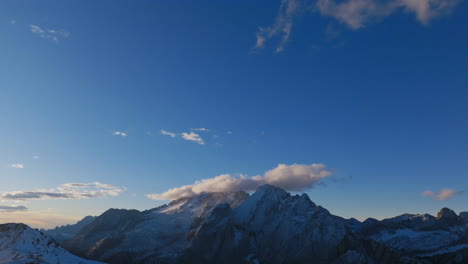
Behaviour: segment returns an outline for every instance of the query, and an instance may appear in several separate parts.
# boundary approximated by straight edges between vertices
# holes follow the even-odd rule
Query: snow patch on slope
[[[442,247],[445,247],[456,241],[460,238],[459,235],[454,232],[446,231],[442,230],[426,231],[416,231],[412,229],[406,228],[401,229],[393,230],[384,230],[377,234],[371,236],[372,239],[382,242],[391,247],[400,250],[423,251],[432,250],[436,250]]]
[[[457,245],[456,245],[448,247],[431,252],[417,255],[421,257],[426,257],[438,255],[442,254],[451,253],[455,252],[464,248],[468,248],[468,243],[463,244]]]
[[[102,262],[88,261],[73,255],[59,246],[55,241],[49,238],[38,231],[30,228],[23,224],[4,224],[0,226],[0,263],[19,264],[35,263],[40,264],[53,263],[82,264],[97,264]]]

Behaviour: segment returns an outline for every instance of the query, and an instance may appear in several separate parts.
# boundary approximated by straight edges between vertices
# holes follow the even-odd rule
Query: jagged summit
[[[230,263],[241,263],[247,259],[253,263],[304,263],[308,262],[325,263],[333,258],[338,253],[334,250],[346,235],[346,222],[340,218],[332,215],[326,210],[314,204],[307,195],[292,195],[280,188],[269,185],[263,185],[248,199],[238,207],[231,210],[223,205],[217,207],[210,218],[204,223],[193,242],[193,250],[195,255],[214,260],[220,263],[227,263],[221,256],[230,256]],[[216,247],[210,249],[212,243],[216,243]]]
[[[456,213],[452,210],[448,208],[444,207],[439,211],[437,215],[437,219],[445,222],[448,224],[453,225],[457,223],[458,221],[458,217]]]

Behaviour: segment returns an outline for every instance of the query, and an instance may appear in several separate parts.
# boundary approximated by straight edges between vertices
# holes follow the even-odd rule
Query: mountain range
[[[458,214],[447,208],[441,209],[437,216],[426,214],[407,214],[379,221],[371,218],[361,222],[355,219],[345,219],[334,215],[324,208],[313,203],[306,194],[292,195],[281,189],[270,185],[264,185],[251,195],[243,191],[232,193],[203,193],[192,197],[175,200],[168,204],[147,211],[110,209],[97,217],[87,217],[75,224],[48,230],[34,230],[22,224],[12,224],[0,225],[0,263],[79,263],[88,264],[101,262],[113,264],[127,263],[132,264],[161,263],[175,264],[190,263],[265,263],[278,264],[282,263],[383,264],[468,263],[468,211]]]

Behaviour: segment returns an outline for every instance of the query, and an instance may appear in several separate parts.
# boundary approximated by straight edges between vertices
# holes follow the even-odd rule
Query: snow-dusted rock
[[[27,264],[31,263],[38,264],[56,264],[60,263],[73,264],[97,264],[102,262],[98,262],[86,260],[73,255],[62,248],[52,239],[46,236],[42,233],[23,224],[2,224],[0,227],[0,263],[19,264]]]
[[[188,258],[199,258],[202,263],[240,263],[248,259],[255,259],[262,263],[304,263],[308,261],[312,263],[330,263],[330,260],[336,258],[337,247],[344,238],[347,232],[346,224],[343,219],[332,215],[325,209],[314,204],[306,194],[292,196],[283,190],[270,185],[263,185],[254,194],[237,208],[231,209],[222,205],[214,210],[213,213],[203,225],[195,238]]]
[[[98,217],[92,216],[86,216],[75,224],[70,225],[66,225],[54,228],[54,229],[45,230],[41,229],[40,231],[52,238],[60,243],[68,239],[70,239],[74,236],[86,226],[90,224],[93,220],[97,218]]]
[[[115,262],[123,259],[125,263],[129,263],[157,258],[173,259],[180,255],[183,250],[190,246],[190,240],[207,217],[217,205],[225,203],[235,208],[250,196],[244,192],[234,193],[203,193],[193,197],[176,200],[167,205],[145,211],[110,209],[104,213],[83,229],[73,238],[64,243],[65,247],[71,251],[80,255],[103,261]]]
[[[461,221],[461,217],[457,216],[454,211],[447,208],[442,208],[436,217],[426,214],[407,214],[379,221],[365,221],[360,231],[364,236],[380,242],[390,247],[408,255],[423,256],[430,256],[440,254],[450,248],[458,248],[457,245],[466,243],[463,241],[468,237],[467,228],[462,225]]]

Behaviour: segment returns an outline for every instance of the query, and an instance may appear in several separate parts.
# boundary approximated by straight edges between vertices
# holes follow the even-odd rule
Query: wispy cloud
[[[30,24],[29,27],[30,31],[34,34],[38,35],[39,37],[53,41],[57,43],[59,40],[67,38],[71,35],[68,31],[53,29],[48,29],[42,28],[36,25]]]
[[[422,194],[424,197],[428,197],[433,199],[441,201],[445,201],[450,199],[459,194],[463,193],[463,191],[458,191],[451,189],[443,189],[438,192],[436,192],[428,190],[423,192]]]
[[[315,164],[307,165],[295,164],[291,165],[279,164],[277,167],[264,173],[263,175],[259,175],[252,177],[247,177],[242,175],[237,177],[230,174],[225,174],[217,176],[213,178],[204,179],[193,184],[171,189],[161,194],[148,194],[147,198],[158,200],[172,200],[184,197],[190,197],[203,192],[233,192],[241,190],[252,191],[265,184],[269,184],[274,185],[289,191],[301,191],[312,187],[321,180],[332,175],[331,171],[326,169],[326,166],[322,164]]]
[[[276,36],[280,37],[275,52],[282,52],[290,36],[295,19],[300,15],[302,10],[309,10],[311,14],[319,14],[324,17],[333,18],[353,30],[358,30],[376,22],[397,12],[404,12],[414,14],[418,22],[424,25],[428,25],[434,19],[450,14],[462,0],[355,0],[346,0],[342,1],[334,0],[318,0],[310,2],[303,0],[282,0],[280,5],[278,14],[273,25],[269,27],[260,27],[256,34],[256,43],[254,49],[263,48],[268,40]]]
[[[206,128],[191,128],[192,131],[200,131],[207,132],[210,130]]]
[[[161,130],[160,132],[162,135],[166,135],[171,137],[174,138],[177,136],[176,134],[165,130]]]
[[[9,167],[18,169],[22,169],[26,166],[22,163],[16,163],[14,164],[10,164]]]
[[[202,145],[205,144],[204,140],[202,139],[200,135],[193,132],[189,132],[191,133],[182,133],[182,138],[186,140],[195,142]]]
[[[283,51],[290,37],[294,20],[300,9],[301,2],[298,0],[282,0],[277,16],[273,25],[269,27],[259,27],[256,36],[256,42],[254,48],[256,49],[263,48],[268,40],[272,38],[277,35],[281,35],[280,40],[275,50],[278,53]]]
[[[110,189],[114,189],[115,187],[113,185],[100,183],[101,182],[94,182],[90,183],[66,183],[62,185],[63,187],[70,188],[99,188]]]
[[[12,212],[23,211],[27,211],[28,209],[27,207],[23,206],[4,206],[0,205],[0,212]]]
[[[127,135],[127,133],[119,131],[115,131],[114,133],[113,131],[113,135],[118,135],[119,136],[126,137]]]
[[[333,0],[318,0],[316,4],[318,10],[321,15],[326,16],[332,17],[345,24],[352,29],[358,29],[364,27],[371,18],[383,16],[387,15],[392,10],[389,10],[389,6],[382,4],[378,1],[372,0],[354,0],[342,1],[338,3]]]
[[[12,19],[8,22],[12,25],[15,25],[16,24],[16,20]]]
[[[415,14],[419,22],[426,25],[432,20],[439,17],[450,14],[453,10],[462,0],[394,0],[394,4],[395,6],[404,8],[406,11],[411,12]]]
[[[26,201],[35,200],[58,199],[79,199],[96,198],[110,196],[116,196],[124,192],[125,188],[116,187],[108,184],[104,184],[97,182],[91,183],[67,183],[57,188],[48,190],[24,191],[16,191],[0,193],[0,201]]]
[[[37,156],[33,156],[33,159],[39,159],[41,157]]]

